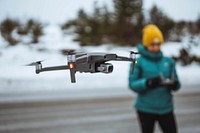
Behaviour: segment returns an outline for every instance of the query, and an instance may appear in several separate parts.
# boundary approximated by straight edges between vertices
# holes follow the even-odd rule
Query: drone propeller
[[[69,49],[62,49],[61,52],[63,55],[72,55],[83,54],[85,52],[81,50]]]
[[[38,61],[30,63],[31,64],[27,64],[24,66],[35,66],[39,64],[42,64],[40,63],[46,60],[41,60],[43,61]]]
[[[130,54],[139,54],[139,52],[130,51]]]
[[[61,53],[65,55],[71,55],[75,54],[75,50],[73,49],[64,49],[60,51],[62,52]]]

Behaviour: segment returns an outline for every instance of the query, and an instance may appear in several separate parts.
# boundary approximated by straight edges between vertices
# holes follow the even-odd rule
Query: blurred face
[[[147,45],[147,50],[153,53],[157,53],[161,51],[160,50],[161,43],[154,43],[152,44],[148,46]]]

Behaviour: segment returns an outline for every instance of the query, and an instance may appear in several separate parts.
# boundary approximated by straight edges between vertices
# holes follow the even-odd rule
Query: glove
[[[158,76],[153,78],[147,79],[146,84],[147,88],[153,89],[154,88],[158,87],[161,83],[162,80],[160,76]]]
[[[175,90],[177,87],[179,83],[178,81],[174,81],[173,84],[167,85],[167,88],[171,90]]]

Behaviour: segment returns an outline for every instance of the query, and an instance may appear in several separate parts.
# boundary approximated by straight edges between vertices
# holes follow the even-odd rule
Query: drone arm
[[[70,68],[66,65],[62,65],[64,66],[59,66],[47,67],[39,69],[36,69],[36,72],[37,74],[41,72],[50,71],[63,70],[69,69]]]
[[[119,56],[116,58],[116,61],[133,61],[133,59],[127,57]]]
[[[36,74],[39,74],[41,72],[49,71],[64,70],[70,69],[71,82],[74,83],[76,82],[75,76],[75,72],[74,65],[72,69],[71,66],[70,68],[71,64],[70,62],[68,67],[68,65],[59,66],[47,67],[44,68],[40,67],[36,67]]]
[[[132,74],[134,74],[134,69],[135,65],[137,62],[136,63],[136,58],[131,58],[120,56],[119,55],[116,59],[116,61],[129,61],[133,62],[132,67]]]

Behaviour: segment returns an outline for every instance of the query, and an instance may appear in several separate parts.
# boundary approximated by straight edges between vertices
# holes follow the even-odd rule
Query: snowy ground
[[[65,36],[61,33],[60,29],[56,26],[51,25],[47,27],[46,26],[45,31],[46,35],[41,38],[41,43],[36,45],[29,45],[21,44],[17,46],[13,47],[7,47],[5,43],[1,37],[0,40],[0,93],[29,91],[50,90],[61,90],[66,89],[70,90],[90,89],[88,90],[101,89],[124,89],[128,88],[128,79],[129,63],[125,62],[112,62],[114,65],[114,70],[112,74],[84,74],[76,73],[77,83],[74,84],[70,83],[69,71],[62,71],[43,73],[36,75],[34,71],[34,67],[28,67],[22,66],[31,62],[44,59],[43,66],[58,65],[62,65],[67,63],[66,56],[60,54],[60,49],[75,49],[84,51],[89,52],[106,52],[115,53],[119,55],[129,56],[129,50],[136,50],[135,48],[127,47],[117,47],[110,45],[104,45],[97,47],[81,47],[76,43],[71,41],[73,36]],[[183,85],[189,86],[194,85],[200,85],[199,81],[200,77],[200,66],[197,64],[193,64],[189,66],[184,67],[177,63],[177,71],[181,81]],[[162,46],[163,53],[168,56],[177,55],[180,48],[184,46],[188,43],[186,38],[184,42],[180,46],[180,43],[172,43],[169,42]],[[200,55],[199,53],[200,47],[196,47],[192,49],[191,48],[191,52],[197,55]]]

